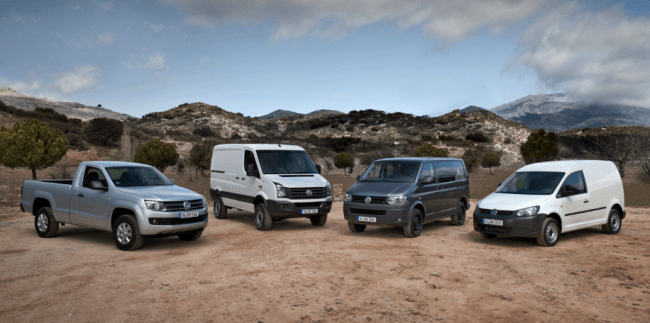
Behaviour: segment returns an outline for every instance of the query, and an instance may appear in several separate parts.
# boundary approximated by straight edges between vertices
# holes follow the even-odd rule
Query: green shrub
[[[430,144],[427,143],[422,145],[415,150],[411,155],[414,157],[448,157],[444,150],[435,147]]]
[[[490,170],[490,174],[492,174],[492,167],[497,167],[501,165],[499,155],[493,152],[486,152],[483,156],[481,160],[481,166],[485,168],[489,168]]]
[[[549,134],[543,129],[539,129],[529,135],[526,142],[520,146],[520,151],[524,160],[527,164],[553,160],[558,156],[558,150],[557,143],[554,137],[554,133]]]
[[[178,157],[175,147],[171,144],[165,143],[157,139],[153,139],[148,141],[139,148],[134,157],[134,162],[146,164],[153,166],[162,172],[163,172],[166,167],[176,164]]]
[[[471,133],[466,135],[465,139],[468,140],[478,143],[487,142],[491,141],[489,139],[489,138],[482,133],[478,132],[474,133]]]
[[[467,148],[462,156],[462,158],[468,172],[472,172],[472,171],[478,164],[482,154],[481,149],[477,148]]]
[[[122,136],[124,127],[122,121],[106,118],[97,118],[90,120],[89,124],[84,129],[84,135],[89,143],[100,146],[116,146]]]
[[[355,160],[353,156],[347,153],[343,152],[340,152],[334,159],[334,164],[337,168],[348,169],[351,174],[353,168],[355,164]]]
[[[194,166],[202,170],[208,170],[210,169],[212,153],[214,145],[208,142],[203,142],[194,145],[190,151],[189,162]]]
[[[203,137],[213,137],[217,134],[211,130],[209,126],[205,126],[203,127],[199,127],[194,129],[192,133],[195,135],[197,135]]]

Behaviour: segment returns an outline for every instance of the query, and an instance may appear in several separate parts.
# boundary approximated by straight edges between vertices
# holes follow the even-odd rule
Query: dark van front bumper
[[[375,204],[355,203],[346,201],[344,204],[344,217],[346,221],[359,224],[370,225],[387,225],[402,226],[407,222],[407,218],[410,210],[407,204],[398,206],[386,204]],[[359,217],[371,217],[376,219],[376,222],[359,221]]]
[[[331,211],[332,201],[328,200],[320,202],[307,203],[303,202],[282,202],[267,200],[267,209],[272,218],[291,218],[308,217],[321,214],[327,214]],[[303,214],[302,209],[318,209],[317,214]]]
[[[480,232],[501,235],[523,237],[534,237],[538,235],[540,231],[542,223],[547,216],[546,214],[538,214],[534,216],[524,217],[507,216],[484,214],[485,213],[474,212],[473,217],[473,222],[475,231]],[[488,225],[483,223],[483,219],[488,219],[503,220],[503,226]]]

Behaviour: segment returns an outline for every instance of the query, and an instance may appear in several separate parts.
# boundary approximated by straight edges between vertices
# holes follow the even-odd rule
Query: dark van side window
[[[435,181],[435,175],[434,168],[432,163],[428,163],[426,164],[425,164],[422,170],[419,180],[420,181],[427,177],[431,177],[433,180],[434,183]]]
[[[465,170],[462,163],[459,161],[436,161],[435,164],[437,179],[439,183],[443,183],[448,182],[464,180],[467,178]]]
[[[568,176],[563,185],[563,190],[566,191],[570,188],[574,188],[578,193],[576,194],[582,194],[587,192],[583,174],[580,170],[579,172],[572,173],[572,174]]]

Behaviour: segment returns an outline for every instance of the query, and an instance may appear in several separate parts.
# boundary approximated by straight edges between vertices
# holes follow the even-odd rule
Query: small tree
[[[445,151],[441,149],[434,147],[430,144],[427,143],[422,145],[415,150],[412,154],[413,157],[448,157]]]
[[[553,160],[558,156],[558,149],[556,141],[553,135],[548,133],[543,129],[539,129],[529,135],[526,142],[520,146],[520,151],[524,160],[527,164]]]
[[[36,169],[47,168],[62,159],[69,147],[66,137],[62,132],[49,126],[42,122],[34,119],[27,119],[23,121],[17,122],[9,129],[2,127],[0,129],[0,163],[10,168],[19,167],[26,167],[32,170],[32,179],[37,180]]]
[[[89,143],[101,146],[110,146],[117,145],[122,137],[124,125],[121,121],[107,118],[97,118],[90,120],[89,124],[84,129],[84,133]]]
[[[334,159],[334,164],[337,168],[341,168],[345,169],[349,168],[349,172],[351,173],[353,168],[355,164],[355,160],[353,156],[347,153],[343,152],[337,155]]]
[[[467,171],[470,172],[478,165],[481,158],[482,150],[483,149],[475,148],[467,148],[462,156],[462,158],[465,164]]]
[[[168,166],[176,164],[178,157],[175,147],[171,144],[165,143],[157,139],[153,139],[144,143],[136,153],[134,157],[134,162],[147,164],[153,166],[162,172]]]
[[[331,160],[327,159],[324,160],[325,171],[326,169],[326,174],[330,174],[329,173],[333,168],[334,166]],[[650,176],[650,173],[649,174]]]
[[[490,170],[490,174],[492,174],[492,167],[497,167],[501,165],[499,155],[493,152],[486,152],[483,156],[481,160],[481,166],[485,168],[489,168]]]
[[[192,148],[190,152],[189,160],[192,165],[196,167],[196,173],[200,169],[201,171],[210,169],[212,153],[214,145],[209,143],[203,142],[201,143],[195,144]]]

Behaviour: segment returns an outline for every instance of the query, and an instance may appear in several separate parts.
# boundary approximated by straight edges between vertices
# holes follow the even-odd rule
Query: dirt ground
[[[598,228],[563,234],[557,246],[552,248],[539,247],[534,239],[502,238],[486,241],[473,231],[470,213],[464,226],[454,227],[446,220],[426,225],[421,237],[407,239],[400,228],[370,227],[361,234],[350,233],[342,214],[342,203],[336,203],[325,227],[313,227],[307,219],[291,219],[273,223],[272,231],[260,232],[255,229],[251,212],[229,212],[229,219],[217,220],[212,215],[203,236],[195,242],[183,242],[176,238],[146,240],[142,248],[133,252],[119,251],[114,245],[110,233],[72,226],[61,227],[56,238],[42,239],[35,234],[32,216],[13,208],[0,208],[0,322],[122,322],[126,321],[279,322],[553,322],[650,322],[650,208],[629,207],[620,235],[606,235]]]

